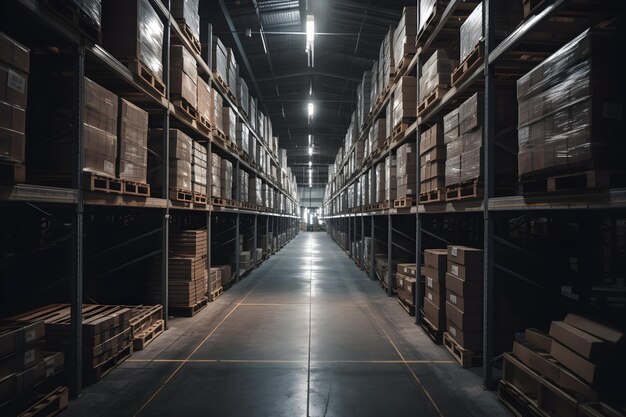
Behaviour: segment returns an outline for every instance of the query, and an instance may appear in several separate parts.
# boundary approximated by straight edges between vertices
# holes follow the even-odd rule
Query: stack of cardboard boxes
[[[425,288],[424,299],[424,320],[429,325],[431,333],[441,333],[446,327],[446,310],[445,306],[446,294],[447,249],[424,249],[424,265],[421,272],[424,277]]]
[[[362,78],[362,82],[357,86],[357,124],[358,132],[360,132],[370,111],[371,87],[371,75],[370,71],[365,71]]]
[[[384,117],[379,119],[375,120],[373,124],[369,133],[370,149],[372,153],[382,147],[384,142],[386,138],[386,121]]]
[[[209,281],[208,286],[209,300],[213,301],[221,294],[223,290],[222,281],[222,268],[211,267],[209,271]]]
[[[397,176],[396,178],[397,172],[396,157],[391,154],[385,158],[385,201],[390,203],[391,207],[393,207],[393,202],[397,197]]]
[[[224,127],[223,104],[223,99],[219,92],[214,89],[211,89],[211,100],[210,109],[211,111],[210,122],[215,130],[224,137],[226,136]]]
[[[145,184],[147,181],[147,150],[148,128],[148,113],[124,99],[119,99],[119,118],[118,131],[119,149],[117,164],[118,178],[130,182]]]
[[[424,194],[445,189],[446,149],[444,142],[444,137],[441,125],[435,124],[429,129],[422,133],[420,139],[420,194]]]
[[[198,81],[197,64],[194,56],[182,45],[171,45],[170,70],[170,91],[171,97],[174,101],[181,100],[186,103],[186,107],[188,107],[194,110],[189,112],[192,113],[198,108],[198,99],[197,95],[198,87]]]
[[[220,275],[222,287],[229,285],[232,280],[232,268],[230,264],[228,265],[221,265],[211,267],[220,270]]]
[[[238,76],[237,81],[237,100],[242,111],[246,115],[248,115],[249,109],[249,103],[250,99],[249,90],[247,85],[244,79]]]
[[[222,198],[222,159],[219,155],[215,153],[211,153],[211,161],[210,165],[211,177],[211,197]]]
[[[30,61],[29,50],[4,34],[0,33],[0,169],[13,171],[13,182],[25,182],[25,169],[24,165],[25,153],[25,126],[27,102],[28,76]],[[8,165],[3,169],[2,165]]]
[[[396,282],[399,300],[402,302],[414,310],[409,312],[414,315],[415,301],[415,289],[417,277],[415,264],[407,263],[400,263],[397,265]]]
[[[408,122],[416,119],[416,103],[417,99],[416,95],[417,85],[416,78],[411,76],[404,76],[397,80],[396,88],[393,94],[393,101],[391,106],[392,112],[391,120],[392,122],[388,137],[403,123],[408,123]],[[386,110],[389,112],[390,108]]]
[[[394,31],[390,28],[387,32],[381,43],[379,50],[378,65],[378,82],[379,96],[384,94],[390,86],[390,77],[394,72],[393,49],[393,37]],[[404,23],[401,19],[400,24]]]
[[[378,69],[379,65],[378,61],[374,61],[374,63],[371,69],[370,74],[376,74],[376,76],[370,76],[370,111],[374,110],[376,104],[380,93],[378,85]]]
[[[223,107],[223,115],[222,120],[224,133],[227,139],[231,141],[232,143],[236,143],[236,138],[237,118],[236,114],[231,107]]]
[[[244,151],[248,152],[249,148],[249,143],[250,139],[248,126],[241,120],[237,120],[236,129],[236,142],[239,147]]]
[[[227,48],[227,77],[228,77],[227,81],[228,87],[232,96],[235,97],[237,96],[237,76],[238,72],[236,59],[233,48]]]
[[[398,69],[401,63],[405,67],[416,52],[415,41],[415,37],[417,33],[417,7],[415,6],[404,8],[402,16],[394,33],[393,46],[393,56],[396,69]]]
[[[447,272],[445,276],[447,334],[462,348],[474,352],[482,352],[483,342],[483,250],[464,246],[449,245],[447,251]]]
[[[171,12],[173,17],[180,23],[186,25],[194,41],[199,44],[200,34],[199,0],[171,0]]]
[[[228,54],[227,49],[220,39],[216,36],[212,36],[212,42],[213,42],[211,54],[211,66],[214,73],[224,88],[228,85]]]
[[[422,74],[419,80],[419,95],[420,111],[423,111],[422,106],[425,99],[436,90],[439,89],[441,94],[450,87],[450,75],[457,64],[456,60],[450,58],[449,52],[442,49],[437,49],[431,56],[422,67]]]
[[[233,163],[225,158],[221,159],[221,196],[223,199],[232,200],[233,198]]]
[[[384,203],[386,195],[385,189],[386,179],[385,163],[383,162],[377,165],[375,169],[375,178],[376,182],[375,187],[375,197],[373,203]]]
[[[174,129],[170,129],[169,134],[169,188],[174,190],[192,192],[192,172],[191,168],[193,149],[193,142],[191,138],[179,130]],[[151,129],[148,143],[150,151],[149,166],[151,167],[149,173],[149,182],[152,186],[152,190],[154,195],[160,196],[163,182],[163,134],[163,129]]]
[[[245,171],[241,170],[240,169],[239,176],[239,182],[240,180],[239,189],[239,194],[240,192],[239,201],[242,202],[247,203],[249,198],[249,173]]]
[[[196,141],[193,141],[192,171],[192,191],[203,196],[207,196],[207,177],[208,163],[207,150],[203,145]]]

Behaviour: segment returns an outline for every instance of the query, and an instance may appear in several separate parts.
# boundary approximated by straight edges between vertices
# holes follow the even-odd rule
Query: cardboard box
[[[445,145],[444,140],[443,129],[440,124],[435,124],[429,129],[424,132],[420,137],[420,154],[423,154],[431,149],[436,146],[441,146]]]
[[[26,347],[31,346],[43,338],[45,333],[44,321],[33,322],[15,321],[0,321],[0,357],[10,354],[14,352],[24,350]]]
[[[465,281],[446,272],[445,279],[445,283],[446,289],[458,295],[466,298],[479,297],[483,297],[483,282],[477,281]]]
[[[9,37],[0,31],[0,62],[16,69],[28,75],[30,62],[29,49]]]
[[[448,245],[448,260],[453,262],[459,265],[483,265],[483,252],[481,249],[473,248],[465,246],[453,245]]]
[[[468,265],[464,266],[448,260],[448,273],[451,275],[461,279],[465,281],[483,281],[483,270],[482,265]]]
[[[64,361],[64,354],[60,352],[51,354],[35,365],[22,372],[10,375],[0,379],[0,402],[4,402],[16,397],[20,394],[29,391],[42,381],[56,374],[63,369]]]
[[[421,269],[425,280],[425,288],[430,289],[436,293],[440,294],[445,292],[445,271],[439,270],[429,267],[425,267]]]
[[[482,331],[483,327],[483,316],[482,312],[478,314],[467,314],[462,311],[452,304],[446,300],[446,314],[447,320],[455,324],[458,329],[466,331],[477,332]]]
[[[550,352],[553,357],[564,366],[580,377],[583,380],[592,385],[596,384],[600,381],[601,373],[599,367],[585,359],[566,347],[553,339]]]
[[[411,277],[415,277],[416,275],[416,264],[412,263],[400,263],[398,264],[397,265],[397,269],[400,273]]]
[[[430,267],[437,270],[446,271],[447,269],[447,249],[424,249],[424,266]]]
[[[0,101],[0,128],[4,128],[13,131],[23,134],[25,133],[25,127],[26,113],[25,109],[17,106],[12,105],[8,103]]]
[[[428,320],[432,325],[438,329],[441,329],[444,324],[444,319],[442,310],[429,300],[425,298],[424,301],[424,314]]]
[[[620,344],[624,342],[624,333],[620,331],[578,315],[570,313],[565,317],[564,322],[601,339],[614,344]]]
[[[445,300],[451,303],[465,314],[482,314],[483,310],[483,297],[465,297],[454,292],[446,288]]]
[[[25,135],[19,132],[1,127],[0,128],[0,160],[5,159],[14,162],[22,162],[25,158]]]
[[[525,330],[525,338],[527,342],[545,352],[550,352],[552,341],[552,339],[544,333],[536,329],[530,328]]]
[[[596,363],[609,359],[611,352],[610,346],[604,341],[583,331],[564,322],[558,321],[554,321],[551,323],[549,335],[556,340],[568,348],[582,356],[584,358]]]
[[[24,108],[26,108],[27,102],[27,98],[28,78],[27,74],[6,65],[0,62],[0,101]]]
[[[482,351],[483,339],[483,335],[482,331],[464,331],[460,329],[457,325],[452,322],[447,317],[447,330],[450,336],[462,347],[469,350],[476,352]]]

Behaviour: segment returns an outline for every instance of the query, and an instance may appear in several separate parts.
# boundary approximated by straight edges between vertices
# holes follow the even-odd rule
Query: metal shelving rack
[[[164,311],[168,312],[168,272],[169,232],[173,217],[181,217],[206,213],[205,224],[210,237],[213,213],[232,217],[235,224],[235,281],[241,278],[239,267],[239,227],[243,216],[252,216],[254,227],[253,233],[256,245],[259,219],[265,219],[265,230],[275,236],[290,229],[297,231],[299,201],[269,175],[254,168],[238,155],[223,147],[185,118],[180,116],[169,100],[169,48],[173,37],[190,51],[194,51],[175,19],[171,16],[169,0],[149,0],[165,25],[163,56],[164,80],[167,97],[159,97],[146,88],[131,71],[88,36],[65,20],[42,2],[35,0],[15,0],[4,5],[17,15],[10,17],[16,21],[21,19],[36,22],[40,34],[48,35],[62,47],[72,51],[73,96],[72,122],[73,154],[72,187],[56,187],[28,184],[0,185],[0,205],[7,207],[26,204],[43,212],[36,205],[66,210],[71,214],[71,249],[69,255],[71,267],[69,300],[71,307],[71,356],[65,360],[70,365],[68,375],[72,397],[79,396],[83,385],[82,370],[82,306],[84,298],[85,235],[84,224],[84,213],[95,210],[142,210],[157,211],[160,223],[156,228],[160,235],[162,302]],[[182,207],[168,198],[135,197],[84,191],[83,180],[82,122],[83,118],[83,81],[85,75],[105,84],[110,90],[130,100],[150,113],[151,127],[155,120],[160,120],[159,127],[163,127],[163,160],[169,160],[169,127],[181,129],[195,140],[206,143],[209,156],[214,146],[216,151],[235,164],[234,177],[238,180],[240,170],[244,170],[262,179],[284,198],[291,211],[260,211],[207,205],[203,207]],[[250,128],[250,123],[231,99],[220,91],[212,71],[197,52],[192,52],[197,61],[199,74],[215,88],[240,119]],[[254,130],[250,129],[250,137],[267,150],[272,163],[280,174],[282,168],[268,146]],[[162,195],[168,196],[169,164],[164,163]],[[208,244],[208,265],[211,265],[211,238]],[[17,33],[27,39],[31,38],[22,29],[15,29]],[[236,201],[240,198],[239,181],[236,182]],[[14,36],[19,42],[21,36]],[[126,241],[120,247],[130,244]]]
[[[508,82],[497,77],[502,71],[516,79],[584,30],[602,20],[614,17],[588,4],[576,4],[576,0],[556,0],[545,2],[542,7],[523,20],[509,36],[497,43],[493,24],[500,5],[496,0],[483,0],[483,20],[485,51],[483,60],[463,82],[447,91],[439,102],[418,117],[410,132],[416,139],[435,122],[475,92],[484,92],[483,153],[484,166],[483,177],[484,181],[483,198],[450,202],[423,204],[418,199],[417,204],[409,209],[388,209],[366,212],[325,214],[330,230],[348,231],[359,221],[366,237],[366,219],[370,219],[371,228],[369,234],[375,244],[386,244],[389,262],[394,246],[394,235],[398,230],[396,224],[409,225],[404,216],[415,217],[415,264],[420,272],[425,242],[438,242],[438,245],[471,243],[484,249],[483,385],[488,389],[494,389],[497,381],[496,358],[494,352],[495,284],[506,276],[530,286],[538,285],[523,274],[498,263],[496,245],[523,255],[532,255],[529,251],[496,234],[497,224],[514,218],[534,215],[569,216],[592,210],[593,214],[607,216],[614,226],[616,217],[623,218],[626,214],[626,189],[614,189],[544,196],[496,195],[494,184],[494,151],[496,143],[494,98],[497,88]],[[419,79],[423,62],[438,48],[446,48],[445,42],[456,29],[457,40],[459,26],[480,1],[450,0],[433,29],[418,45],[416,56],[411,63]],[[553,30],[561,31],[559,39],[551,42],[538,42],[531,39],[535,32],[550,26],[550,18],[566,15],[573,24]],[[381,157],[362,168],[324,202],[325,213],[357,177],[396,149],[400,143],[386,151]],[[414,303],[416,307],[415,322],[421,324],[423,312],[419,309],[423,295],[417,284]],[[376,239],[375,229],[387,231],[387,240]],[[530,64],[518,58],[521,52],[535,58]],[[417,187],[420,182],[419,158],[417,158],[416,177]],[[371,252],[370,265],[374,262],[375,247]],[[348,233],[347,251],[351,252],[350,237]],[[417,155],[420,155],[419,140],[416,140]],[[384,107],[388,105],[390,96],[386,94]],[[370,277],[376,279],[371,266]],[[428,230],[435,224],[438,230]],[[441,232],[447,227],[448,234]]]

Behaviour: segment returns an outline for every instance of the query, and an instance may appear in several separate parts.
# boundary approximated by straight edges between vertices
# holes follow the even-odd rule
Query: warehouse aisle
[[[73,402],[63,416],[246,416],[297,417],[404,416],[408,413],[421,416],[509,416],[493,395],[482,390],[479,376],[458,366],[441,347],[435,345],[420,331],[394,298],[388,298],[377,283],[368,279],[325,233],[305,232],[192,319],[173,319],[168,330],[143,351],[137,353],[97,384],[86,389],[82,398]]]

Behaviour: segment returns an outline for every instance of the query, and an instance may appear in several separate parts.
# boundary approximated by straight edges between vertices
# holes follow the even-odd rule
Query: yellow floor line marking
[[[307,363],[307,360],[276,360],[272,359],[266,360],[240,359],[129,359],[125,362],[152,363],[237,363]],[[406,364],[457,364],[457,362],[448,360],[362,360],[312,360],[311,362],[315,364]]]
[[[417,383],[427,397],[430,401],[439,415],[439,416],[444,417],[440,409],[425,387],[415,373],[410,367],[408,362],[407,362],[402,354],[390,337],[388,333],[380,323],[371,308],[368,305],[367,308],[370,312],[371,316],[385,336],[396,352]]]
[[[240,306],[287,306],[302,305],[309,306],[309,303],[244,303]],[[314,306],[335,307],[344,307],[348,308],[355,307],[366,307],[366,305],[358,304],[343,304],[321,303],[313,303]]]
[[[242,299],[230,311],[217,325],[197,346],[180,364],[172,373],[154,393],[148,399],[139,409],[134,415],[135,417],[141,413],[145,408],[160,392],[171,380],[189,360],[199,349],[216,331],[225,321],[229,317],[233,314],[233,313],[246,299],[258,286],[264,279],[268,275],[266,275],[258,281],[254,287],[250,289]]]

